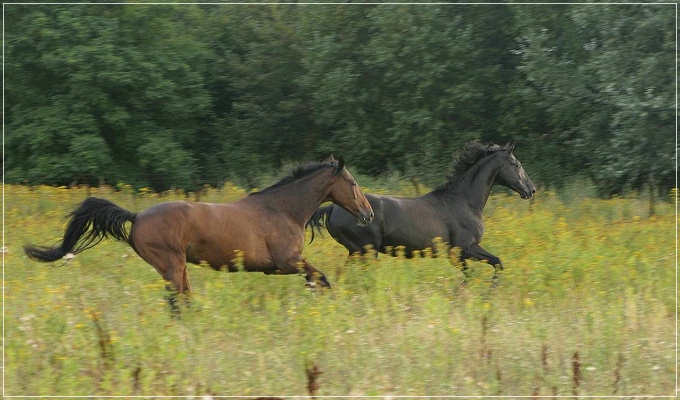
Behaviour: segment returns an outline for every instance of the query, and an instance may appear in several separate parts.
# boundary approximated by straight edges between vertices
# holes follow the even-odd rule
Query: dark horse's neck
[[[330,190],[330,180],[323,177],[333,173],[331,168],[321,168],[321,169],[301,178],[286,184],[273,190],[269,190],[257,195],[258,200],[267,207],[287,214],[297,223],[303,227],[322,203],[327,200]]]
[[[483,158],[446,185],[445,190],[440,191],[445,197],[454,198],[464,198],[469,206],[475,211],[481,214],[486,204],[496,177],[502,166],[504,160],[499,152],[496,152]]]

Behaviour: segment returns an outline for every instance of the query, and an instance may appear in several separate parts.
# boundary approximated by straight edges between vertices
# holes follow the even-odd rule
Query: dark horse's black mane
[[[504,147],[494,144],[481,142],[476,140],[466,143],[462,149],[456,154],[453,165],[453,171],[447,178],[446,182],[435,189],[433,192],[445,192],[450,189],[453,184],[467,171],[480,160],[485,157],[504,149]]]
[[[296,166],[289,172],[287,176],[283,178],[276,183],[260,191],[254,192],[249,195],[263,194],[275,190],[292,182],[296,181],[317,171],[320,169],[330,167],[337,168],[339,162],[335,161],[325,161],[323,162],[312,162]]]

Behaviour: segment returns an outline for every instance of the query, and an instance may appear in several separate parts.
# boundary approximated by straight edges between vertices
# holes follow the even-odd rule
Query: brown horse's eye
[[[357,182],[355,181],[351,181],[351,186],[357,186]]]

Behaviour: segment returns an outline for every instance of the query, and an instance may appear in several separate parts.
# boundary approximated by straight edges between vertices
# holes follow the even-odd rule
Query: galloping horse
[[[150,264],[181,294],[192,289],[187,274],[186,262],[197,264],[205,261],[214,269],[236,271],[235,260],[242,251],[244,271],[258,271],[268,274],[295,274],[304,269],[308,285],[318,281],[323,286],[330,287],[327,279],[300,255],[304,244],[305,224],[321,203],[329,200],[346,210],[360,224],[370,223],[373,217],[372,209],[356,181],[346,169],[343,157],[335,160],[332,156],[324,162],[302,165],[293,170],[291,174],[272,186],[232,203],[216,204],[179,201],[161,203],[137,214],[126,210],[105,199],[90,197],[72,212],[61,245],[54,247],[24,245],[25,253],[32,259],[46,262],[58,260],[69,253],[76,254],[94,246],[107,237],[127,242],[144,260]],[[129,234],[124,226],[128,222],[132,223]]]
[[[394,249],[398,246],[405,246],[405,256],[411,258],[414,250],[434,249],[433,239],[442,238],[449,246],[461,248],[459,260],[462,264],[464,273],[467,279],[471,270],[465,263],[466,258],[484,261],[493,266],[495,271],[492,281],[496,286],[504,266],[500,259],[483,249],[480,245],[484,231],[482,214],[492,187],[496,182],[517,192],[524,199],[530,199],[537,190],[517,159],[513,155],[514,145],[509,144],[505,147],[473,141],[468,143],[456,158],[453,172],[446,183],[429,193],[417,198],[400,198],[370,194],[366,196],[375,213],[375,221],[370,225],[359,227],[352,223],[350,215],[333,205],[320,208],[309,221],[307,225],[319,230],[324,225],[333,238],[348,249],[350,255],[356,253],[365,254],[369,245],[379,252],[395,255]]]

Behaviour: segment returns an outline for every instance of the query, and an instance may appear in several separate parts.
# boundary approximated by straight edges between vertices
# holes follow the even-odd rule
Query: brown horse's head
[[[373,209],[359,186],[354,178],[346,168],[344,159],[341,155],[337,161],[337,165],[334,171],[334,175],[329,194],[328,199],[349,212],[354,216],[358,225],[365,225],[371,222],[374,216]],[[336,162],[332,155],[329,159],[330,162]]]

